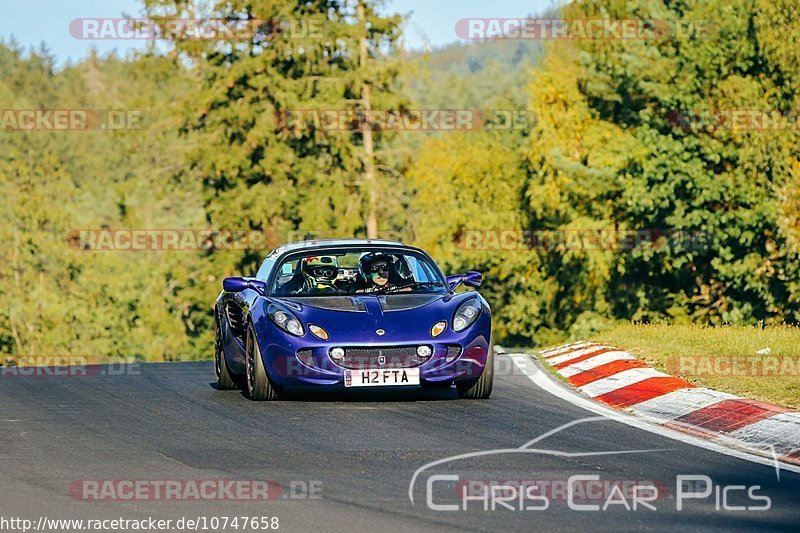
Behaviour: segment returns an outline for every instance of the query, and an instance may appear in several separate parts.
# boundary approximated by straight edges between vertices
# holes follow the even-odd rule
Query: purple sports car
[[[244,388],[252,400],[277,400],[286,387],[305,386],[382,387],[420,386],[425,387],[456,387],[460,398],[489,399],[493,383],[493,358],[491,336],[491,311],[486,301],[476,291],[454,292],[458,286],[479,287],[483,278],[477,271],[446,277],[430,256],[420,249],[389,241],[353,240],[307,241],[280,246],[269,254],[254,277],[226,278],[215,306],[215,376],[218,389]]]

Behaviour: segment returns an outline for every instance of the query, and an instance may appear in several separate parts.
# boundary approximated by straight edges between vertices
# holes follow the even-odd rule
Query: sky
[[[70,60],[74,62],[86,57],[91,47],[96,47],[100,54],[104,55],[114,50],[122,56],[129,50],[143,47],[143,41],[96,41],[76,39],[69,32],[69,22],[79,18],[114,18],[126,15],[135,17],[141,15],[141,0],[35,0],[34,4],[18,0],[0,0],[0,39],[7,42],[12,36],[25,47],[37,47],[44,41],[60,66]],[[515,18],[538,14],[558,3],[556,0],[385,0],[386,10],[410,15],[405,28],[405,45],[411,49],[419,49],[426,46],[439,47],[459,40],[455,32],[456,21],[463,18]]]

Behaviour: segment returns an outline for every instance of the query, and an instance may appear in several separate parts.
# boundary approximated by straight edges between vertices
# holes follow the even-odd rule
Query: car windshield
[[[361,248],[330,250],[310,250],[302,254],[292,254],[278,265],[271,292],[274,296],[347,296],[365,294],[422,294],[447,294],[447,284],[431,261],[421,254],[408,250],[394,250]]]

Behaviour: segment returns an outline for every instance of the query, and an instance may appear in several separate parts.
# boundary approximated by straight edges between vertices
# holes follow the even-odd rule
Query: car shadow
[[[322,390],[318,388],[294,388],[285,390],[281,398],[285,401],[306,402],[355,402],[368,403],[424,401],[432,401],[455,400],[459,399],[455,386],[444,389],[413,387],[389,387],[371,388],[355,389],[338,386]]]
[[[278,401],[305,402],[345,402],[366,403],[430,401],[460,400],[454,385],[448,388],[394,387],[381,387],[379,391],[372,388],[354,389],[341,386],[327,386],[323,389],[316,387],[293,387],[283,391]],[[214,382],[208,383],[212,389],[223,392],[230,392],[219,389]],[[244,390],[237,391],[243,398],[248,399]]]

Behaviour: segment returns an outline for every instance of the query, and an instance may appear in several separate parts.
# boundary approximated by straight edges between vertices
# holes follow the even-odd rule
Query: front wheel
[[[277,386],[271,382],[266,372],[260,350],[252,324],[249,323],[246,336],[246,371],[247,393],[248,398],[255,401],[274,400],[278,400],[280,392]]]
[[[456,381],[456,386],[459,397],[465,399],[488,399],[492,393],[493,385],[493,366],[494,350],[490,341],[488,356],[487,354],[486,364],[480,377],[472,380]]]

